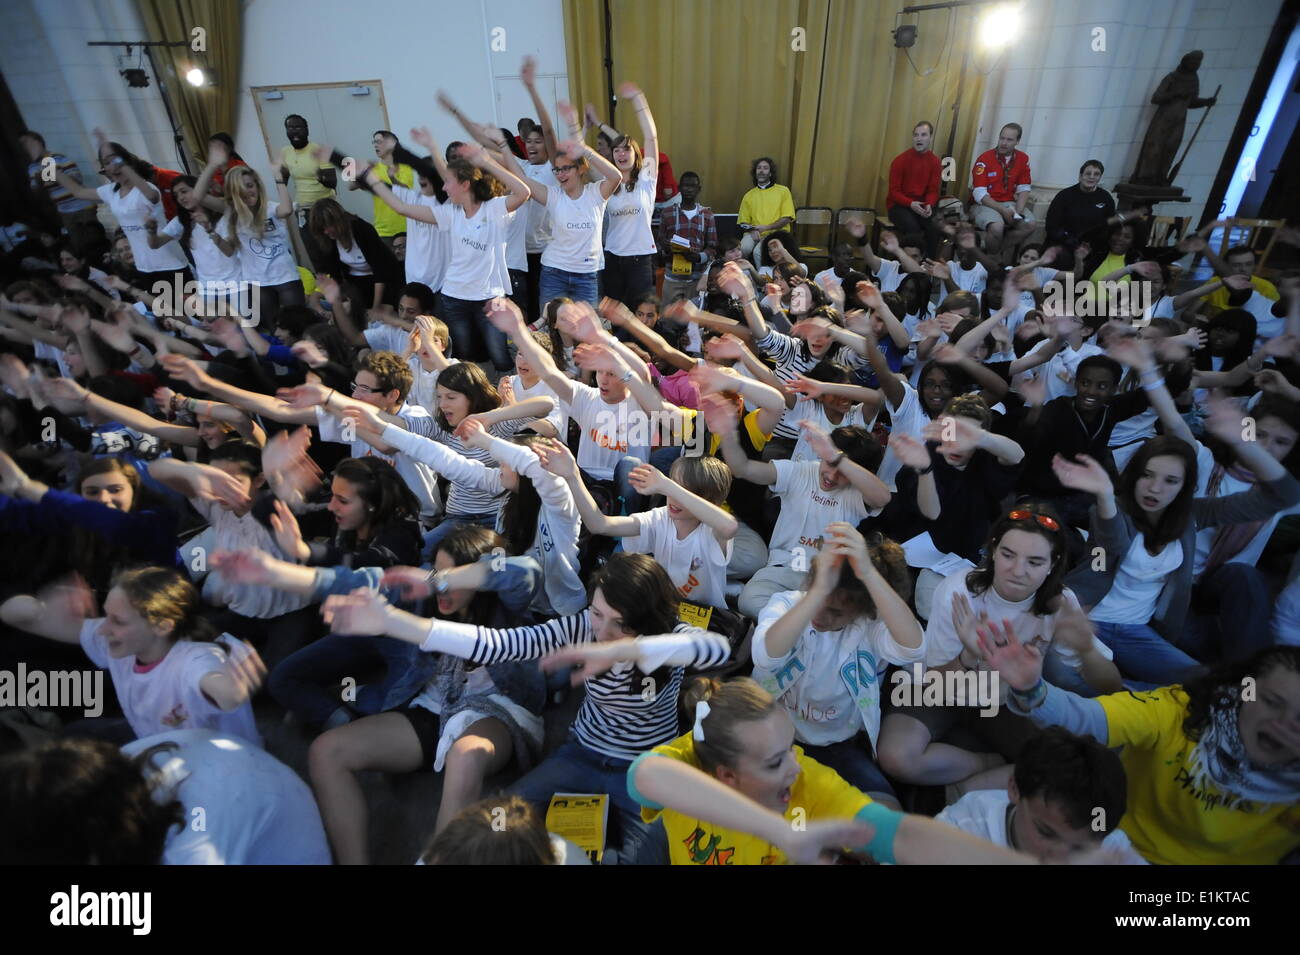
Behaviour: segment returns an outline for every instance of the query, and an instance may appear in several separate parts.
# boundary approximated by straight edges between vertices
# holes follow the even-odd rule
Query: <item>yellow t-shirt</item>
[[[795,218],[795,210],[791,194],[785,185],[773,184],[764,189],[755,186],[745,194],[740,205],[737,221],[742,224],[755,225],[763,225],[771,223],[782,217]],[[767,230],[761,234],[766,235],[775,230]]]
[[[1278,291],[1274,284],[1265,279],[1252,275],[1251,281],[1256,291],[1270,300],[1277,301],[1280,296]],[[1221,287],[1210,294],[1206,300],[1209,307],[1217,309],[1225,309],[1229,308],[1228,300],[1229,296],[1229,289]]]
[[[1108,275],[1126,266],[1125,256],[1121,254],[1110,253],[1102,261],[1089,278],[1090,281],[1096,282],[1102,280]],[[1130,275],[1125,275],[1119,280],[1121,283],[1130,281]]]
[[[320,162],[311,154],[318,146],[314,143],[308,143],[302,150],[296,150],[288,144],[281,149],[281,157],[284,165],[288,167],[294,187],[293,197],[296,204],[302,207],[309,207],[321,198],[331,198],[335,196],[335,191],[324,187],[316,180],[316,174],[320,170],[333,168],[329,162]]]
[[[304,288],[304,295],[309,296],[319,290],[313,273],[308,269],[298,265],[297,269]]]
[[[744,415],[742,422],[748,437],[756,451],[761,451],[772,435],[763,433],[758,424],[759,410],[753,410]],[[679,407],[682,417],[682,439],[684,444],[691,445],[694,441],[699,412],[694,409]],[[721,436],[710,432],[708,454],[712,456],[720,456]]]
[[[379,237],[390,237],[407,231],[407,223],[405,217],[391,208],[378,197],[374,195],[373,200],[374,205],[373,224]],[[414,189],[415,171],[410,165],[400,164],[396,167],[397,173],[397,183]],[[373,168],[378,178],[391,185],[393,181],[390,175],[390,167],[382,163],[379,163]]]
[[[1300,844],[1300,806],[1249,803],[1217,789],[1212,782],[1195,780],[1192,760],[1195,744],[1182,731],[1189,697],[1180,686],[1144,692],[1111,694],[1097,698],[1106,714],[1110,747],[1124,747],[1120,754],[1128,777],[1128,807],[1120,826],[1143,857],[1156,864],[1274,864]]]
[[[636,792],[631,783],[633,771],[641,759],[661,757],[676,759],[699,769],[692,736],[688,733],[641,756],[629,771],[629,794],[642,805],[642,819],[649,824],[662,816],[668,840],[671,865],[763,865],[786,864],[787,860],[780,849],[757,837],[683,815],[675,810],[654,806]],[[797,745],[794,752],[802,770],[791,790],[791,799],[784,817],[794,822],[798,817],[808,821],[851,819],[872,800],[847,782],[831,769],[804,755]]]

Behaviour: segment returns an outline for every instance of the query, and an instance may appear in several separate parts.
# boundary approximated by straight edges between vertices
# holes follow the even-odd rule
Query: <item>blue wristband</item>
[[[879,803],[873,802],[863,807],[854,818],[874,826],[875,833],[870,843],[860,848],[881,864],[897,864],[894,854],[894,844],[898,828],[906,814]]]

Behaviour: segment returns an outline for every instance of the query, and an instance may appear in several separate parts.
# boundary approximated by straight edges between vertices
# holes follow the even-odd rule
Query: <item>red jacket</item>
[[[1019,185],[1029,186],[1032,182],[1029,160],[1027,154],[1019,150],[1014,150],[1008,162],[1004,163],[994,147],[979,156],[972,170],[972,190],[981,187],[986,188],[992,198],[1000,202],[1013,202]]]
[[[933,207],[938,201],[940,185],[941,160],[930,149],[921,154],[912,148],[894,158],[890,166],[887,205],[907,207],[914,201]]]
[[[656,186],[656,202],[664,202],[676,195],[679,189],[669,158],[666,154],[660,151],[658,155],[658,174]]]

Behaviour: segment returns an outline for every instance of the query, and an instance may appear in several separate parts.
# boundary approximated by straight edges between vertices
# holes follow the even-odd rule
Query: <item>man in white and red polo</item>
[[[1031,193],[1031,173],[1028,155],[1016,148],[1022,136],[1022,127],[1015,123],[1009,123],[1000,130],[997,146],[986,151],[977,158],[972,170],[972,218],[976,226],[984,235],[985,250],[994,257],[1002,253],[1003,262],[1009,264],[1018,246],[1035,228],[1035,219],[1027,206]]]

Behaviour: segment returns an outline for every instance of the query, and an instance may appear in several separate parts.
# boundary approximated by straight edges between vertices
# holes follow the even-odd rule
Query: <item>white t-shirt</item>
[[[769,629],[805,595],[799,591],[787,591],[773,595],[759,617],[752,643],[755,679],[780,698],[794,720],[797,741],[810,745],[828,745],[849,739],[864,728],[875,747],[881,723],[880,684],[890,664],[903,666],[920,661],[924,654],[924,642],[912,649],[898,644],[882,620],[859,617],[838,632],[824,632],[807,625],[787,655],[771,657],[766,642]]]
[[[242,277],[245,281],[274,286],[300,281],[289,232],[285,221],[275,215],[279,204],[275,199],[267,202],[267,216],[264,233],[260,236],[242,225],[237,226],[236,233],[239,243],[239,255]]]
[[[541,264],[573,273],[595,273],[602,267],[602,222],[607,201],[601,194],[601,183],[587,183],[578,199],[571,199],[559,186],[547,190],[547,208],[550,214],[552,238],[542,253]]]
[[[405,350],[409,341],[410,333],[404,329],[381,322],[372,322],[363,330],[362,334],[371,349],[392,352],[400,356]]]
[[[975,595],[967,589],[966,578],[970,571],[964,569],[946,577],[936,588],[933,597],[931,616],[927,623],[925,635],[925,662],[928,667],[938,667],[953,661],[961,654],[963,647],[952,621],[952,601],[956,594],[966,595],[976,619],[985,613],[993,621],[1009,620],[1021,642],[1037,642],[1041,650],[1047,647],[1066,665],[1078,673],[1081,665],[1077,653],[1056,643],[1054,639],[1055,615],[1038,616],[1033,613],[1033,596],[1018,602],[1006,601],[991,585],[983,594]],[[1075,607],[1080,606],[1072,590],[1062,589],[1062,599]],[[1094,637],[1094,649],[1108,659],[1112,659],[1112,652]]]
[[[835,287],[842,287],[843,282],[836,274],[833,267],[824,270],[816,274],[813,279],[813,283],[819,287],[822,287],[824,282],[828,282]]]
[[[821,402],[816,399],[801,397],[790,411],[794,416],[789,422],[797,428],[799,422],[807,420],[813,422],[824,432],[828,433],[837,428],[854,426],[870,427],[864,418],[862,404],[853,404],[838,424],[831,422]],[[797,461],[814,461],[818,459],[807,440],[805,432],[800,428],[798,439],[790,459]]]
[[[145,221],[152,218],[161,226],[167,220],[161,202],[150,202],[138,188],[132,188],[124,197],[117,189],[116,184],[108,183],[97,188],[96,192],[112,213],[128,240],[134,256],[136,269],[147,273],[189,269],[189,263],[179,246],[169,242],[156,250],[148,245]]]
[[[1000,846],[1011,848],[1007,831],[1007,814],[1011,804],[1008,792],[1004,789],[971,791],[937,814],[935,819]],[[1126,834],[1117,827],[1103,839],[1101,845],[1106,848],[1120,850],[1131,855],[1131,863],[1147,864],[1137,853]]]
[[[320,408],[316,408],[317,426],[321,440],[349,445],[351,457],[377,456],[390,463],[420,503],[420,518],[426,524],[442,512],[437,483],[437,475],[427,466],[403,454],[393,455],[382,454],[359,436],[350,441],[344,439],[342,421]],[[395,414],[408,423],[408,429],[428,436],[433,432],[429,414],[424,408],[405,402]]]
[[[897,409],[890,407],[889,411],[892,423],[890,433],[902,433],[921,440],[923,429],[931,420],[924,408],[919,392],[911,385],[904,382],[904,397]],[[890,488],[894,490],[896,477],[902,466],[891,447],[886,447],[877,476]]]
[[[555,404],[553,411],[544,418],[556,428],[560,442],[567,442],[569,417],[559,397],[544,380],[540,379],[530,388],[524,386],[519,374],[509,376],[514,395],[515,403],[521,403],[535,397],[544,396],[551,398]]]
[[[573,381],[573,401],[564,405],[569,416],[578,422],[581,432],[577,461],[579,468],[593,478],[600,480],[611,480],[618,463],[626,456],[631,455],[648,460],[650,432],[648,417],[630,394],[617,404],[610,404],[602,399],[598,389]]]
[[[196,224],[191,229],[189,251],[193,257],[196,280],[203,283],[217,283],[236,282],[240,279],[241,267],[238,252],[228,257],[220,250],[204,228]],[[178,216],[170,220],[159,230],[161,234],[180,240],[184,231],[184,225]],[[219,237],[228,233],[228,219],[224,216],[213,226]]]
[[[720,545],[714,532],[708,525],[701,523],[684,538],[679,539],[677,530],[665,506],[630,515],[639,524],[640,532],[636,535],[622,538],[623,550],[630,553],[648,553],[664,567],[673,583],[687,601],[717,607],[725,607],[725,585],[733,541]]]
[[[1252,290],[1251,296],[1242,307],[1255,317],[1257,325],[1256,332],[1256,347],[1285,332],[1286,320],[1285,316],[1276,316],[1272,313],[1272,309],[1276,302],[1263,295],[1257,290]]]
[[[94,664],[108,671],[124,715],[139,739],[177,729],[205,729],[234,734],[258,746],[262,745],[249,700],[232,711],[224,711],[203,693],[198,684],[208,673],[225,670],[229,652],[238,653],[241,660],[253,652],[247,645],[227,633],[220,636],[227,646],[206,642],[176,641],[161,660],[143,670],[138,668],[135,655],[113,658],[101,630],[106,618],[84,620],[80,633],[81,647]]]
[[[1147,553],[1144,535],[1135,534],[1130,548],[1115,573],[1111,588],[1103,599],[1090,611],[1089,618],[1095,622],[1146,624],[1154,616],[1160,594],[1168,577],[1184,562],[1183,548],[1180,541],[1174,540],[1165,545],[1157,555]]]
[[[198,730],[169,731],[127,744],[122,751],[132,758],[161,743],[177,743],[177,748],[158,752],[149,758],[151,767],[158,772],[154,785],[155,800],[177,799],[184,809],[184,825],[169,831],[161,861],[167,865],[330,865],[331,856],[321,817],[310,788],[295,772],[261,749],[250,746],[232,735]]]
[[[656,197],[657,161],[647,160],[643,165],[633,190],[629,193],[624,185],[620,185],[607,202],[605,248],[611,255],[632,256],[652,254],[657,250],[651,223]]]
[[[527,213],[526,250],[529,254],[540,254],[550,240],[550,225],[549,212],[545,204],[530,199],[526,205]],[[546,187],[548,191],[560,188],[553,172],[550,159],[538,164],[528,164],[523,167],[525,177]]]
[[[820,549],[825,529],[831,523],[841,521],[855,525],[870,514],[860,492],[849,484],[828,492],[821,488],[819,463],[815,461],[798,462],[786,460],[774,460],[773,464],[777,472],[777,480],[771,485],[773,494],[781,499],[781,509],[771,537],[768,564],[772,566],[785,566],[791,562],[797,549],[805,549],[806,566],[811,569],[815,550]]]
[[[437,225],[416,219],[406,218],[407,242],[405,264],[405,278],[408,283],[416,282],[424,284],[436,293],[441,289],[448,259],[448,247],[447,238]],[[417,190],[398,184],[389,187],[396,197],[407,204],[420,205],[429,208],[440,208],[444,205],[434,196],[427,196]]]
[[[520,207],[510,214],[510,218],[507,230],[506,253],[506,265],[509,270],[526,272],[528,268],[526,245],[526,241],[528,222],[524,208]]]
[[[431,207],[442,231],[446,234],[449,248],[449,259],[443,279],[441,292],[451,297],[471,301],[480,301],[508,294],[511,290],[506,263],[507,231],[512,214],[507,209],[507,197],[501,196],[483,202],[472,218],[467,218],[463,208],[453,203]]]
[[[980,296],[987,287],[988,275],[986,268],[982,263],[976,261],[970,269],[964,269],[958,260],[954,258],[948,264],[952,280],[959,289]]]
[[[350,249],[344,249],[341,243],[336,241],[336,248],[338,252],[341,264],[346,270],[349,275],[366,276],[372,275],[373,271],[366,259],[358,244],[354,241]]]
[[[1045,402],[1063,396],[1071,396],[1075,394],[1074,378],[1079,364],[1087,357],[1105,354],[1104,350],[1090,341],[1084,341],[1077,350],[1068,345],[1036,369],[1036,374],[1042,377],[1046,390]],[[1046,339],[1030,349],[1029,355],[1050,345],[1050,339]]]
[[[880,258],[880,266],[875,277],[882,293],[897,290],[904,276],[898,261],[889,259]]]
[[[214,570],[204,580],[202,594],[207,603],[226,607],[238,614],[259,619],[269,619],[303,608],[311,602],[308,597],[262,586],[228,581],[220,571]],[[213,548],[234,552],[253,549],[261,550],[279,559],[285,559],[270,530],[259,521],[251,511],[241,517],[214,501],[192,498],[190,503],[210,524],[215,536]]]

